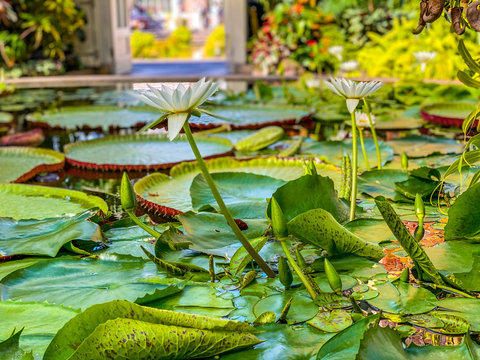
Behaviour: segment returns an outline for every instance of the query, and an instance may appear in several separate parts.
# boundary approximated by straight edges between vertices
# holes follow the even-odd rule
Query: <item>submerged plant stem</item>
[[[366,151],[365,145],[364,145],[363,132],[362,128],[359,128],[359,135],[361,146],[366,168],[367,171],[370,171],[370,168],[368,159]]]
[[[132,220],[140,227],[145,231],[158,240],[158,239],[161,235],[161,234],[144,223],[135,215],[133,211],[126,211],[130,218]]]
[[[377,157],[377,169],[380,170],[382,169],[382,165],[381,154],[375,129],[371,116],[370,108],[365,98],[364,101],[366,113],[368,118],[373,140],[375,144]]]
[[[355,219],[356,204],[357,190],[357,179],[358,165],[357,146],[356,121],[354,112],[351,113],[352,129],[352,190],[350,200],[350,215],[349,220],[352,221]]]
[[[245,236],[241,231],[232,216],[224,202],[216,186],[214,181],[209,172],[207,166],[200,153],[193,136],[187,119],[183,126],[186,136],[193,151],[200,169],[217,203],[223,216],[224,216],[228,224],[240,242],[256,262],[262,270],[266,273],[268,277],[274,278],[275,274],[268,265],[253,247]]]
[[[291,255],[284,239],[278,239],[281,245],[283,251],[289,263],[290,263],[297,275],[300,279],[313,300],[315,299],[316,295],[316,293],[312,287],[309,281],[303,273],[302,271]]]

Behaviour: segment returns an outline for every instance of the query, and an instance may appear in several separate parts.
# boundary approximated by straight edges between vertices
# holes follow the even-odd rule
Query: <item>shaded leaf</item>
[[[353,323],[352,319],[350,315],[346,310],[337,309],[330,312],[320,312],[313,318],[307,321],[308,324],[322,331],[335,333],[343,330],[348,327]]]
[[[23,351],[20,347],[19,343],[21,334],[23,329],[11,335],[12,336],[6,340],[0,342],[0,359],[19,360],[33,360],[34,358],[31,352],[27,353]]]
[[[237,250],[233,256],[230,261],[230,271],[235,277],[242,273],[248,263],[252,262],[252,257],[246,250],[243,246]],[[267,237],[261,237],[250,240],[250,243],[257,253],[261,250],[266,243],[268,239]]]
[[[448,215],[449,215],[447,224],[445,228],[445,240],[453,240],[465,238],[470,239],[480,239],[480,206],[477,205],[480,201],[480,183],[477,183],[460,195],[449,210]]]

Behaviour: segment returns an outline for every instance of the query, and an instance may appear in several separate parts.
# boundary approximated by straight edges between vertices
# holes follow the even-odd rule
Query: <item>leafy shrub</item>
[[[458,37],[451,33],[449,27],[440,22],[433,23],[430,27],[419,35],[413,36],[411,31],[416,27],[416,20],[396,19],[394,23],[392,30],[384,35],[368,33],[370,43],[357,52],[357,59],[368,76],[398,77],[404,79],[432,78],[445,79],[455,79],[458,70],[463,67],[463,62],[457,51]],[[427,63],[423,73],[421,67],[413,54],[420,51],[429,51],[436,52],[436,57]],[[468,48],[478,49],[474,41],[476,36],[471,32],[463,36]],[[475,56],[480,54],[477,49]]]
[[[205,44],[205,57],[211,57],[224,55],[225,51],[225,29],[224,25],[220,25],[216,27],[208,37]]]
[[[190,57],[192,51],[190,43],[191,43],[191,33],[189,29],[185,27],[178,27],[166,40],[155,39],[154,34],[146,33],[135,30],[131,37],[131,42],[132,56],[135,58],[171,58]]]

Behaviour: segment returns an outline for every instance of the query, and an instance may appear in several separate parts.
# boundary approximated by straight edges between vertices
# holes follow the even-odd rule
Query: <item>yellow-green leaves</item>
[[[288,238],[287,222],[282,210],[275,197],[271,197],[271,223],[274,235],[279,241],[284,240],[287,236]]]
[[[189,359],[209,357],[225,352],[252,346],[261,342],[253,333],[253,328],[247,324],[240,322],[145,307],[125,301],[113,301],[106,303],[92,306],[68,322],[57,334],[50,344],[44,356],[45,360],[118,358],[139,359],[153,358],[158,359]]]
[[[324,267],[326,276],[329,284],[331,288],[334,292],[338,294],[341,293],[342,287],[342,282],[339,275],[334,267],[326,257],[324,260]]]
[[[416,229],[414,234],[417,241],[419,241],[423,238],[424,234],[424,223],[423,223],[425,215],[425,208],[423,200],[421,196],[417,193],[416,195],[415,202],[415,213],[419,223]]]
[[[121,195],[120,193],[122,207],[126,212],[130,212],[134,210],[136,205],[136,198],[133,187],[129,178],[126,172],[124,172],[122,177],[121,186]]]

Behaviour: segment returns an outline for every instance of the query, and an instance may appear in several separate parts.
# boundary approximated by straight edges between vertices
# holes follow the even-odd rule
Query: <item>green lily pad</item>
[[[285,181],[267,176],[250,173],[236,172],[226,172],[222,173],[214,173],[212,176],[223,199],[229,210],[235,218],[248,219],[264,219],[267,205],[267,201],[278,188],[286,183]],[[193,209],[197,211],[204,208],[213,207],[220,212],[215,199],[203,176],[199,174],[194,179],[191,186],[190,191]]]
[[[289,106],[276,106],[260,105],[244,104],[240,106],[213,106],[205,107],[206,110],[224,119],[219,118],[204,114],[200,118],[192,117],[189,122],[193,128],[203,128],[216,127],[225,124],[229,124],[234,130],[243,129],[256,129],[272,125],[295,124],[310,116],[310,112],[308,109]]]
[[[342,164],[342,157],[346,154],[352,155],[352,146],[351,139],[343,141],[324,141],[320,142],[310,141],[304,141],[300,153],[307,155],[315,155],[327,158],[330,163],[339,166]],[[365,141],[365,146],[370,165],[372,166],[377,163],[377,158],[375,145],[372,139],[368,138]],[[384,165],[393,159],[393,150],[387,143],[381,142],[379,143],[382,160],[382,164]],[[365,169],[365,165],[362,156],[362,151],[360,143],[358,141],[358,163],[360,168]]]
[[[374,198],[381,195],[390,199],[396,199],[397,193],[394,183],[408,180],[408,173],[402,170],[396,170],[384,169],[382,170],[373,170],[362,173],[358,178],[358,184],[359,192],[364,193]]]
[[[23,329],[20,339],[20,347],[25,351],[33,351],[35,359],[42,359],[44,352],[51,340],[57,332],[65,323],[78,314],[78,311],[73,309],[46,303],[30,303],[10,301],[2,301],[0,304],[0,316],[2,320],[2,325],[0,328],[0,341],[4,340],[10,337],[14,329]]]
[[[445,119],[453,119],[462,122],[470,113],[476,109],[476,104],[472,103],[464,102],[443,102],[437,103],[427,104],[423,105],[420,110],[423,114],[422,114],[427,120],[433,117]]]
[[[476,299],[464,298],[454,297],[456,298],[447,298],[440,300],[436,301],[436,305],[447,310],[454,311],[454,314],[463,318],[468,321],[471,327],[470,330],[476,332],[480,331],[480,319],[478,316],[480,309],[480,299]]]
[[[348,327],[353,323],[352,319],[350,315],[347,311],[340,309],[336,309],[329,312],[320,312],[313,318],[307,321],[308,324],[320,330],[331,333],[336,333],[341,331]]]
[[[360,279],[365,281],[377,274],[386,274],[386,270],[382,265],[375,261],[369,260],[357,255],[351,255],[343,254],[335,257],[329,257],[329,260],[335,268],[339,274],[351,275],[351,277]],[[324,272],[324,259],[321,258],[314,261],[311,265],[312,269],[320,272]]]
[[[16,184],[0,184],[0,203],[3,205],[0,208],[0,217],[10,217],[17,220],[28,219],[36,219],[40,220],[48,218],[70,216],[92,209],[97,208],[105,214],[108,214],[108,205],[100,198],[95,196],[87,195],[83,192],[43,186]]]
[[[123,108],[112,106],[80,106],[76,107],[72,106],[48,111],[42,114],[38,113],[29,115],[27,121],[34,126],[47,127],[55,129],[78,130],[86,129],[107,131],[125,128],[131,128],[140,127],[159,118],[161,114],[156,109],[149,107],[137,107]]]
[[[306,321],[313,318],[318,312],[318,308],[314,303],[311,298],[301,295],[296,294],[293,292],[286,292],[282,294],[271,295],[258,301],[253,308],[256,318],[266,311],[271,311],[275,313],[278,319],[284,307],[291,298],[293,298],[291,305],[286,317],[287,323],[294,324]]]
[[[384,220],[376,219],[357,219],[344,225],[345,227],[354,234],[360,237],[373,243],[377,243],[388,242],[395,240],[397,240]]]
[[[184,239],[193,243],[192,249],[199,251],[206,251],[223,257],[227,251],[223,247],[239,242],[233,232],[227,223],[223,215],[215,213],[198,213],[188,212],[178,216],[178,218],[182,224],[186,235]],[[252,239],[262,236],[268,225],[267,220],[250,219],[246,219],[245,222],[248,228],[242,231],[247,238]],[[219,249],[215,251],[211,250]]]
[[[17,221],[7,218],[0,218],[0,256],[19,255],[25,255],[56,256],[58,252],[64,244],[74,240],[85,240],[87,241],[96,240],[96,234],[99,229],[97,224],[85,220],[92,215],[88,212],[73,217],[38,220],[23,220]]]
[[[449,210],[448,215],[449,215],[447,224],[445,228],[445,240],[468,239],[480,239],[480,208],[478,204],[480,201],[480,183],[477,183],[459,196],[453,205]]]
[[[29,257],[24,259],[18,260],[13,260],[0,263],[0,282],[1,282],[3,278],[17,270],[25,268],[30,266],[36,263],[41,260],[43,260],[46,258],[36,257]]]
[[[379,294],[376,298],[368,300],[369,303],[375,307],[387,313],[402,314],[418,314],[427,312],[435,308],[436,298],[431,292],[423,288],[413,286],[409,284],[400,282],[395,285],[389,282],[386,283],[378,284],[375,287]]]
[[[0,183],[15,182],[23,182],[29,180],[39,173],[48,172],[53,172],[63,168],[65,158],[62,154],[53,150],[36,148],[18,147],[6,147],[4,148],[0,148]]]
[[[73,166],[100,171],[106,171],[111,170],[118,171],[137,170],[135,171],[162,169],[170,168],[178,163],[186,161],[194,161],[195,157],[185,135],[179,135],[174,141],[170,141],[166,134],[158,135],[141,135],[111,136],[92,140],[73,143],[66,145],[64,149],[67,162]],[[228,140],[216,137],[196,136],[196,143],[203,157],[208,158],[228,155],[234,149]]]
[[[159,273],[155,265],[151,262],[145,262],[141,259],[128,257],[105,256],[96,259],[90,258],[63,257],[58,259],[41,261],[27,268],[18,270],[3,279],[1,296],[2,301],[11,300],[16,300],[41,302],[45,301],[59,305],[69,306],[84,309],[92,305],[118,299],[133,301],[138,301],[147,296],[151,300],[171,295],[181,291],[182,285],[167,285],[146,283],[145,280],[153,277],[166,276]],[[52,278],[56,279],[53,283]]]
[[[23,330],[22,328],[21,330],[15,333],[8,339],[0,342],[0,357],[5,359],[16,360],[34,360],[33,353],[31,352],[25,352],[20,348],[19,343],[21,334]]]
[[[136,182],[134,188],[136,193],[140,198],[140,204],[146,209],[164,215],[172,216],[192,210],[190,194],[190,189],[193,179],[201,172],[195,163],[184,163],[172,168],[170,178],[164,174],[152,174]],[[244,172],[267,176],[286,181],[295,179],[303,175],[303,162],[298,160],[283,160],[275,158],[263,158],[241,161],[229,158],[222,158],[218,159],[212,159],[206,163],[211,173],[222,172]],[[328,176],[338,183],[340,178],[340,170],[332,165],[316,164],[317,170],[320,175]]]
[[[334,182],[330,178],[319,175],[305,175],[297,179],[293,180],[278,188],[273,195],[281,207],[287,221],[291,220],[297,216],[309,210],[316,209],[322,209],[329,212],[335,220],[341,223],[348,219],[349,207],[342,201],[338,197],[334,187]],[[267,211],[267,216],[271,217],[271,207],[269,203]]]
[[[460,154],[463,150],[463,146],[455,140],[445,138],[441,138],[422,136],[409,136],[389,141],[388,143],[393,149],[396,154],[400,155],[405,152],[409,158],[419,158],[437,154]]]

